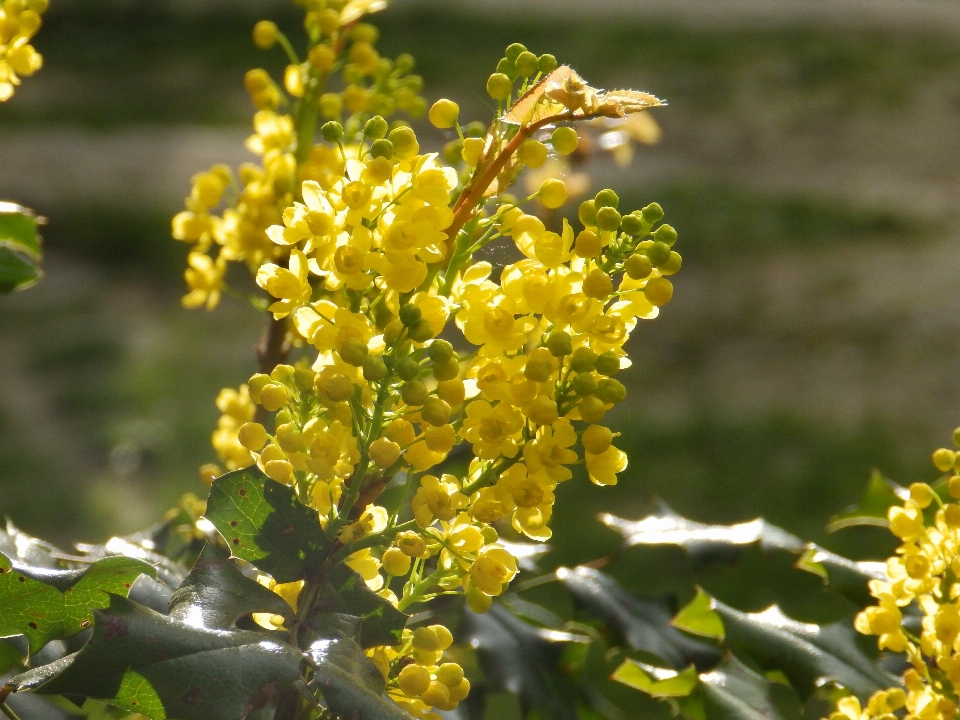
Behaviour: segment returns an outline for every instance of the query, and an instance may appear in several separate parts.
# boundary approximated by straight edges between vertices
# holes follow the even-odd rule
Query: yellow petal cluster
[[[21,82],[21,78],[30,76],[42,68],[43,58],[30,43],[42,24],[41,17],[48,7],[48,0],[4,0],[0,5],[0,103],[10,99]]]

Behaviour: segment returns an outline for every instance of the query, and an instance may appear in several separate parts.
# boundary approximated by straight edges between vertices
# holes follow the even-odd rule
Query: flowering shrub
[[[561,718],[622,716],[600,690],[607,677],[667,702],[689,718],[760,718],[829,715],[831,719],[956,717],[960,611],[956,605],[955,530],[960,524],[960,476],[905,491],[875,478],[864,506],[836,524],[888,523],[904,544],[886,565],[850,561],[759,520],[732,526],[707,526],[681,518],[665,507],[645,519],[600,518],[623,536],[622,553],[639,546],[678,545],[703,563],[751,545],[796,557],[796,565],[860,605],[854,626],[911,663],[897,686],[897,658],[870,658],[855,645],[851,623],[822,627],[791,620],[775,606],[761,613],[741,613],[700,590],[680,613],[656,599],[633,597],[600,570],[617,556],[542,575],[535,562],[549,537],[556,489],[581,465],[592,484],[612,486],[628,463],[604,417],[627,393],[617,375],[631,366],[624,347],[638,321],[654,319],[672,297],[677,235],[657,203],[627,210],[611,188],[581,202],[566,161],[592,124],[613,120],[638,137],[654,137],[656,125],[636,119],[663,102],[645,92],[598,90],[553,57],[510,44],[485,86],[496,110],[489,122],[461,123],[458,104],[444,98],[427,107],[413,57],[383,58],[376,48],[378,30],[364,19],[387,4],[373,0],[303,0],[307,47],[299,53],[274,23],[262,21],[252,31],[257,47],[284,52],[289,62],[279,82],[262,69],[248,71],[244,83],[256,110],[247,148],[260,159],[235,170],[220,164],[196,175],[184,210],[172,220],[172,237],[189,245],[184,306],[213,310],[227,292],[269,315],[254,376],[216,398],[222,414],[211,440],[220,464],[201,467],[209,498],[186,497],[155,529],[66,554],[9,526],[0,536],[0,633],[23,641],[3,663],[17,673],[0,689],[0,709],[12,719],[21,693],[84,698],[80,712],[88,717],[209,718],[387,718],[483,717],[483,695],[504,688],[518,695],[524,715]],[[5,0],[0,15],[0,101],[41,62],[29,43],[46,3]],[[36,219],[17,205],[0,204],[0,289],[10,291],[39,277]],[[556,581],[579,610],[568,622],[509,589],[520,572],[531,574],[519,591]],[[449,140],[442,153],[425,152],[406,119],[424,116]],[[247,298],[230,265],[242,265],[263,292]],[[944,472],[958,464],[956,453],[941,449],[933,459]]]

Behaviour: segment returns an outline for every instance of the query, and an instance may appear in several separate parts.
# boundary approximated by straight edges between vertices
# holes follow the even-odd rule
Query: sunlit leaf
[[[680,671],[660,668],[628,659],[613,672],[612,679],[658,698],[671,697],[683,697],[688,695],[698,686],[697,670],[692,666]]]
[[[871,526],[888,527],[887,514],[890,507],[901,504],[905,499],[909,498],[909,491],[883,476],[878,470],[873,470],[866,491],[858,504],[852,508],[831,518],[827,528],[828,533],[845,528],[864,525]]]
[[[697,593],[693,600],[683,608],[674,618],[672,622],[675,627],[700,636],[713,638],[722,640],[725,636],[725,630],[722,618],[715,610],[714,601],[708,594],[698,589]]]

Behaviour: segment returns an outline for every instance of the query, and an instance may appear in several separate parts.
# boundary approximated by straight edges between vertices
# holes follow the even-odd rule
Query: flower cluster
[[[31,76],[42,67],[43,58],[30,43],[42,24],[41,17],[48,7],[48,0],[4,0],[0,5],[0,102],[10,99],[21,82],[21,77]]]
[[[457,134],[443,154],[423,153],[413,128],[387,119],[396,108],[415,114],[424,110],[410,59],[384,60],[375,51],[376,31],[351,15],[358,3],[310,1],[305,23],[312,42],[305,62],[290,62],[282,86],[297,105],[289,115],[278,114],[283,94],[263,73],[246,82],[258,110],[249,147],[263,156],[263,165],[243,176],[237,203],[216,216],[224,194],[238,191],[230,172],[219,166],[197,176],[187,210],[173,221],[176,237],[195,243],[189,260],[187,305],[212,307],[218,301],[227,262],[244,261],[267,296],[274,353],[239,391],[225,390],[218,402],[223,413],[213,444],[227,469],[254,464],[268,477],[293,488],[300,502],[312,508],[334,548],[332,559],[353,568],[370,588],[402,611],[445,594],[463,594],[470,609],[484,613],[518,573],[518,563],[500,534],[548,540],[556,487],[572,478],[578,464],[597,485],[613,485],[628,463],[602,419],[627,393],[616,375],[630,364],[624,346],[639,319],[654,319],[673,294],[670,277],[680,269],[675,232],[656,203],[627,212],[613,190],[603,190],[562,217],[569,193],[562,178],[546,177],[526,199],[508,193],[519,177],[575,152],[581,140],[575,125],[605,118],[625,118],[661,102],[641,92],[596,90],[556,59],[511,44],[486,87],[499,109],[491,123],[460,126],[458,105],[441,99],[428,110],[433,126]],[[416,716],[454,708],[470,691],[459,665],[442,661],[451,633],[438,624],[406,634],[399,645],[373,648],[367,654],[386,676],[390,696]],[[253,37],[260,47],[289,44],[272,23],[259,23]],[[513,261],[497,268],[476,254],[497,241]],[[301,584],[273,586],[295,608]],[[336,69],[343,77],[342,91],[327,91],[326,78]],[[457,451],[471,458],[458,473],[448,459]],[[267,627],[282,628],[282,616],[258,618]]]
[[[876,694],[863,710],[852,698],[842,702],[830,720],[861,720],[892,717],[891,712],[904,708],[908,720],[938,720],[956,717],[960,700],[956,689],[960,681],[960,561],[960,501],[960,484],[960,453],[943,447],[933,454],[933,462],[940,471],[950,474],[946,480],[944,497],[928,484],[916,483],[910,486],[909,495],[900,506],[893,507],[887,512],[891,532],[902,541],[894,556],[887,560],[887,581],[871,580],[870,591],[878,604],[867,608],[856,617],[855,628],[862,633],[877,636],[879,649],[905,653],[911,666],[903,675],[905,690],[895,689]],[[920,616],[918,630],[911,630],[909,608],[916,608]],[[953,440],[960,447],[959,427]]]

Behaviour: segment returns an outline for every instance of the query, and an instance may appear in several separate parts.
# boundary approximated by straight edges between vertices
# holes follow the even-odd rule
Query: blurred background
[[[928,455],[960,425],[960,162],[960,5],[954,2],[818,0],[448,0],[444,2],[399,0],[372,20],[382,29],[382,54],[414,53],[429,102],[444,95],[461,101],[462,118],[490,119],[483,83],[508,44],[517,40],[570,64],[596,87],[644,89],[670,102],[656,113],[663,141],[640,149],[626,169],[604,156],[587,166],[593,190],[614,186],[628,210],[657,200],[678,232],[683,264],[673,301],[656,321],[640,325],[629,345],[636,366],[623,376],[631,394],[613,422],[631,462],[616,488],[594,488],[582,477],[559,488],[551,564],[580,562],[610,551],[618,540],[593,519],[602,509],[639,519],[659,496],[678,511],[701,521],[737,522],[761,515],[797,534],[859,558],[890,549],[884,530],[823,532],[827,518],[857,500],[873,467],[902,483],[935,477]],[[202,494],[196,467],[215,458],[209,444],[217,391],[249,378],[264,317],[230,297],[213,313],[181,309],[185,247],[169,239],[170,218],[180,209],[192,175],[215,162],[242,163],[253,110],[240,82],[249,67],[282,68],[281,53],[256,51],[249,39],[253,22],[267,16],[295,34],[299,13],[283,1],[54,0],[36,42],[45,67],[0,108],[0,197],[30,206],[46,217],[46,278],[33,289],[0,299],[0,511],[24,529],[65,544],[132,531],[152,522],[186,490]],[[755,610],[776,599],[815,619],[850,609],[821,602],[817,577],[789,597],[780,597],[775,573],[791,573],[788,558],[776,567],[770,587],[748,582],[761,563],[777,562],[747,554],[736,567],[705,571],[695,579],[726,601]],[[687,586],[695,571],[677,550],[631,554],[614,571],[629,586],[649,593]],[[440,148],[446,139],[424,127],[425,144]]]

